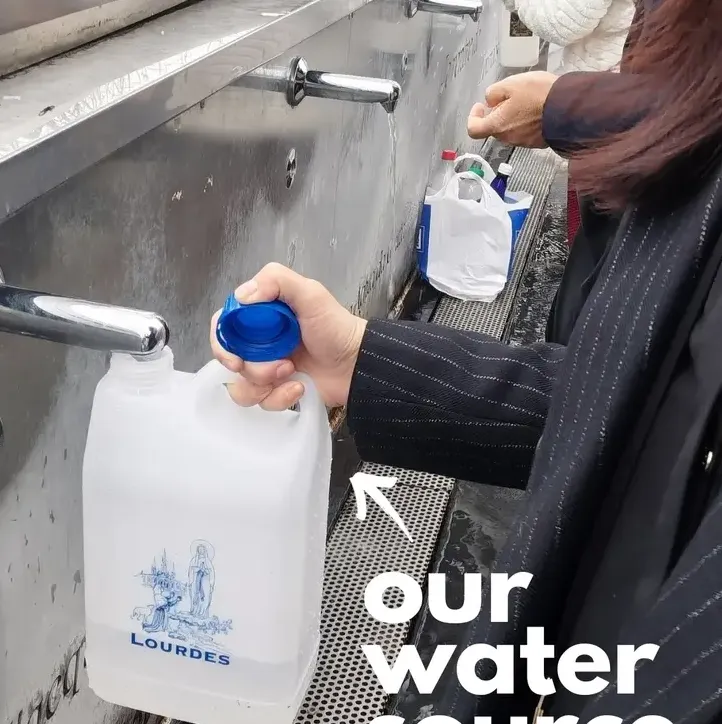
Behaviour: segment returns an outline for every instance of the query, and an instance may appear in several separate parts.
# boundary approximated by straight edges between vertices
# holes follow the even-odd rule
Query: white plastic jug
[[[143,361],[115,354],[94,398],[83,471],[87,665],[91,689],[103,700],[194,724],[289,724],[293,720],[312,675],[318,647],[332,442],[326,410],[310,379],[300,376],[306,388],[298,410],[275,413],[235,405],[223,384],[235,377],[215,361],[194,375],[174,370],[172,352],[166,348],[158,359]]]

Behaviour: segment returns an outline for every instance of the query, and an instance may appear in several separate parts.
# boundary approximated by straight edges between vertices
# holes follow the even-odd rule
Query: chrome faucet
[[[295,108],[306,96],[364,103],[379,103],[389,113],[393,113],[400,98],[401,90],[399,84],[391,80],[339,74],[321,71],[309,70],[306,60],[300,57],[293,59],[286,81],[286,95],[288,103]]]
[[[467,15],[475,22],[477,22],[483,10],[483,4],[482,0],[407,0],[407,13],[408,17],[414,17],[418,11],[461,16]]]
[[[126,353],[139,358],[150,358],[159,354],[168,342],[169,329],[165,321],[157,315],[149,312],[37,292],[7,285],[0,270],[0,332],[22,335],[68,345],[103,351]]]

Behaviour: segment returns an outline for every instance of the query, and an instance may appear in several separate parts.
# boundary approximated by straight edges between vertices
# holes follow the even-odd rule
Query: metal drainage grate
[[[448,478],[375,465],[365,464],[363,472],[399,478],[398,484],[385,494],[408,528],[413,540],[409,541],[394,522],[373,503],[369,505],[366,521],[356,520],[355,502],[350,499],[346,504],[328,542],[324,588],[321,647],[316,672],[296,720],[297,724],[365,724],[384,713],[387,697],[363,654],[361,645],[381,644],[388,660],[393,661],[407,638],[409,624],[387,624],[378,622],[367,613],[364,606],[364,588],[378,573],[394,571],[403,572],[422,584],[429,567],[454,482]],[[387,592],[387,605],[401,604],[403,597],[399,590]]]
[[[431,321],[438,324],[468,331],[482,332],[501,339],[511,314],[515,298],[517,293],[542,220],[550,187],[561,160],[551,150],[516,149],[509,160],[515,170],[510,182],[510,190],[523,190],[535,196],[531,209],[516,244],[511,277],[502,293],[492,302],[465,302],[444,296],[441,300]]]

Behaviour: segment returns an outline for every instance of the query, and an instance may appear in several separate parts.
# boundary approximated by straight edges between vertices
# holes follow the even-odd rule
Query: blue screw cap
[[[217,323],[216,336],[219,343],[226,351],[250,362],[266,362],[279,360],[290,356],[301,342],[301,333],[298,321],[290,307],[281,301],[263,302],[251,304],[240,304],[232,293],[227,299]]]

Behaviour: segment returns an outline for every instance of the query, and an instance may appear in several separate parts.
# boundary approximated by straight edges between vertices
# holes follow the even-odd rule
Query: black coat
[[[512,348],[484,336],[430,325],[384,321],[370,322],[357,364],[348,407],[349,422],[360,453],[366,460],[486,483],[527,488],[526,505],[494,567],[501,572],[529,571],[535,577],[529,590],[510,594],[510,623],[489,625],[484,615],[478,619],[473,642],[521,644],[529,626],[544,626],[548,641],[555,643],[568,592],[577,574],[582,551],[607,492],[621,474],[619,466],[639,428],[639,411],[643,408],[696,285],[722,235],[722,203],[719,172],[704,183],[694,198],[675,210],[657,214],[639,208],[625,217],[566,348],[549,344]],[[584,710],[582,721],[603,713],[633,718],[655,713],[679,724],[709,722],[722,707],[722,513],[721,497],[690,540],[655,602],[632,629],[639,643],[663,642],[656,660],[638,670],[636,694],[621,696],[608,690]],[[701,404],[693,428],[705,427],[722,365],[708,364],[722,346],[722,302],[714,297],[695,328],[696,341],[689,351],[708,361],[698,369]],[[460,689],[456,705],[444,713],[471,724],[473,715],[531,716],[536,701],[522,693],[512,699],[490,695],[477,703]],[[680,464],[685,464],[689,441],[683,438],[678,444]]]
[[[580,227],[573,241],[561,279],[550,310],[546,331],[546,341],[567,345],[577,319],[595,281],[601,270],[609,245],[614,239],[620,220],[619,216],[597,210],[590,199],[580,197]]]

